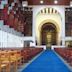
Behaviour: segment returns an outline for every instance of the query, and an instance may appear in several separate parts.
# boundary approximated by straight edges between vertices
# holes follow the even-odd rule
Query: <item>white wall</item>
[[[40,41],[40,36],[41,38],[40,33],[41,35],[40,31],[41,33],[41,28],[44,23],[50,22],[58,26],[57,30],[59,31],[57,31],[58,35],[58,42],[56,43],[60,44],[59,41],[60,43],[61,33],[61,26],[62,24],[60,16],[57,14],[47,14],[41,15],[43,14],[39,15],[38,15],[36,19],[36,27],[35,25],[36,29],[36,37],[39,44],[41,43],[39,43]]]
[[[39,11],[47,7],[55,8],[60,14],[62,19],[61,28],[62,28],[60,34],[61,32],[61,38],[63,46],[65,43],[65,12],[63,11],[65,11],[63,6],[44,6],[40,5],[42,6],[34,6],[33,9],[33,25],[32,29],[33,35],[32,37],[22,37],[22,38],[18,36],[14,35],[11,34],[0,30],[0,47],[22,47],[24,42],[24,41],[29,40],[33,40],[34,43],[33,44],[35,43],[36,45],[35,41],[37,40],[35,40],[37,33],[36,32],[36,28],[35,30],[36,26],[35,28],[37,21],[36,23],[37,19],[36,21],[37,17],[37,15]]]
[[[61,17],[61,23],[60,24],[62,25],[58,25],[62,27],[61,28],[60,36],[61,34],[60,38],[62,41],[62,45],[65,45],[65,11],[63,6],[34,6],[33,11],[33,35],[36,39],[37,38],[36,35],[38,35],[38,31],[37,33],[35,28],[37,27],[35,27],[37,23],[37,19],[36,21],[37,17],[37,15],[40,11],[41,10],[47,7],[49,8],[50,7],[55,9],[60,13]]]
[[[0,47],[23,47],[23,44],[24,42],[21,37],[8,33],[1,30],[0,31]]]
[[[10,27],[8,25],[4,25],[4,21],[2,20],[0,20],[0,48],[3,47],[15,47],[20,48],[18,47],[23,47],[24,43],[23,37],[20,37],[23,35],[21,33],[16,31],[12,28],[8,28]]]

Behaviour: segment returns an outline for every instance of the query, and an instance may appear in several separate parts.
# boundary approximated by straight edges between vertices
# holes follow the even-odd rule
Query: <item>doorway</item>
[[[49,49],[51,46],[52,45],[57,45],[57,30],[56,26],[52,23],[47,23],[43,24],[43,25],[41,29],[41,44],[44,45],[46,45]]]

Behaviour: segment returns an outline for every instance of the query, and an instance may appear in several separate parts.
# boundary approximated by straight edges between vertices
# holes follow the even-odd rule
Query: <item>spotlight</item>
[[[70,1],[70,5],[72,8],[72,1]]]
[[[40,3],[43,4],[45,2],[42,0],[40,0]]]
[[[26,1],[22,1],[22,5],[23,7],[28,6],[28,2]]]
[[[58,2],[58,0],[54,0],[54,4],[57,4]]]

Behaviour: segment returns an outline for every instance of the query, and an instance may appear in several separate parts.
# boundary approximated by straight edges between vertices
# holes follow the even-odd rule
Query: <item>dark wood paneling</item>
[[[69,5],[71,0],[58,0],[58,4],[56,4],[57,5]],[[40,3],[40,0],[27,0],[29,5],[41,5]],[[44,3],[42,5],[55,5],[54,3],[54,0],[44,0]],[[19,0],[22,1],[26,1],[24,0]]]
[[[28,4],[31,5],[41,5],[40,3],[40,0],[17,0],[21,3],[23,2],[21,1],[28,1]],[[71,0],[58,0],[58,4],[56,4],[57,5],[69,5]],[[55,5],[54,3],[54,0],[44,0],[44,3],[42,5]],[[15,0],[8,0],[9,5]]]
[[[22,3],[22,1],[28,1],[28,4],[31,5],[41,5],[40,3],[40,0],[19,0],[20,3]],[[58,0],[58,4],[56,4],[57,5],[69,5],[71,0]],[[44,3],[42,5],[55,5],[54,3],[54,0],[44,0]],[[13,0],[8,0],[9,5],[13,2],[15,1]]]

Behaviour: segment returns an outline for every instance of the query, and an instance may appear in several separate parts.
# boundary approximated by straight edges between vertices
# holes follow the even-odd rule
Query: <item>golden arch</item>
[[[59,28],[58,23],[53,20],[49,19],[42,21],[39,26],[39,28],[38,26],[40,37],[39,35],[40,41],[40,45],[42,40],[41,39],[41,31],[42,27],[45,23],[49,23],[49,22],[55,25],[56,26],[57,36],[57,40],[58,38],[58,34],[60,31],[60,26]],[[56,42],[57,42],[57,41],[56,40]]]
[[[59,27],[57,22],[53,20],[49,19],[46,20],[42,21],[40,24],[38,28],[39,30],[39,32],[41,32],[41,28],[43,25],[44,24],[49,22],[53,23],[56,27],[58,33],[60,31],[60,27]]]

